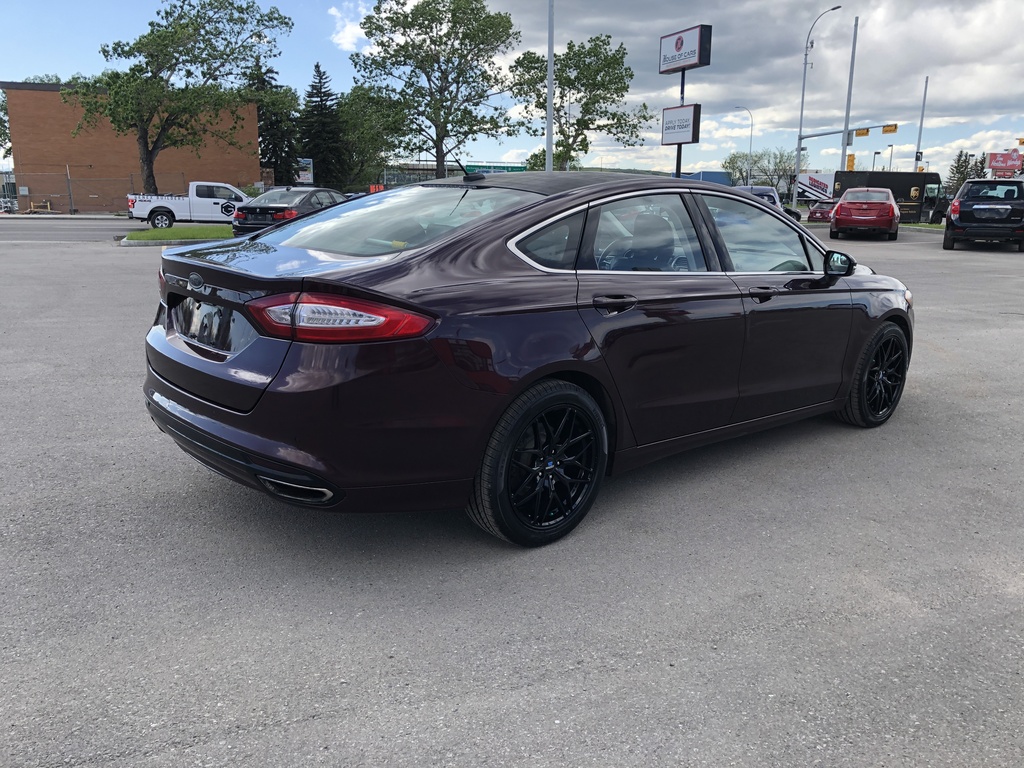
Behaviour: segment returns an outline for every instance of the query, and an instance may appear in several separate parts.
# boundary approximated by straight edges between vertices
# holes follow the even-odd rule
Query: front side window
[[[581,257],[581,268],[614,271],[673,272],[706,271],[706,265],[695,228],[678,194],[659,194],[617,200],[592,208],[588,218],[594,234],[586,239],[591,245],[589,251]]]
[[[802,271],[823,270],[823,259],[816,249],[807,249],[800,233],[774,216],[743,201],[711,195],[704,195],[703,199],[709,210],[728,250],[735,272]]]

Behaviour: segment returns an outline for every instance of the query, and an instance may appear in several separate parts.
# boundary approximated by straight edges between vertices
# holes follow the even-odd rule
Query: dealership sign
[[[1013,148],[1006,152],[988,153],[987,158],[986,167],[995,171],[999,170],[1012,171],[1020,171],[1022,167],[1022,155],[1018,149]]]
[[[659,74],[669,74],[710,64],[711,50],[711,25],[700,25],[661,37],[660,42]]]
[[[663,109],[662,122],[662,145],[675,145],[699,143],[700,104],[687,105]]]

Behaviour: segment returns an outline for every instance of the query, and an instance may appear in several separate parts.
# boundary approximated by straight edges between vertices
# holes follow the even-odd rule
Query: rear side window
[[[516,242],[515,248],[536,264],[553,269],[573,269],[577,254],[586,213],[582,211],[548,225]]]

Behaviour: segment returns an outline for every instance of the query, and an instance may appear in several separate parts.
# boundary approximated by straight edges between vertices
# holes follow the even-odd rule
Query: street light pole
[[[750,136],[748,148],[748,158],[746,183],[749,187],[751,183],[752,149],[753,125],[753,119],[751,111],[747,107],[738,106],[734,109],[742,109],[748,112],[750,119]]]
[[[872,167],[872,171],[876,170],[875,169],[875,164],[877,157],[877,156],[881,154],[881,151],[874,151],[873,156]]]
[[[837,5],[819,14],[809,28],[805,42],[803,62],[803,73],[797,147],[796,151],[794,183],[791,192],[792,202],[796,204],[798,179],[800,172],[801,161],[803,121],[808,60],[811,43],[810,37],[814,27],[819,19],[829,12],[840,9],[842,5]]]
[[[890,150],[889,170],[891,173],[892,169],[893,157],[894,145],[889,143],[888,147]]]

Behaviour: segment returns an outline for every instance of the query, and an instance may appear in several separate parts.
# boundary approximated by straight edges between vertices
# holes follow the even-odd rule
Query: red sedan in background
[[[841,233],[886,234],[889,240],[897,240],[900,220],[899,207],[891,191],[885,188],[850,188],[845,191],[832,211],[830,229],[830,239],[838,239]]]
[[[831,214],[836,202],[829,200],[822,200],[811,203],[808,213],[808,221],[818,221],[827,222],[831,220]]]

